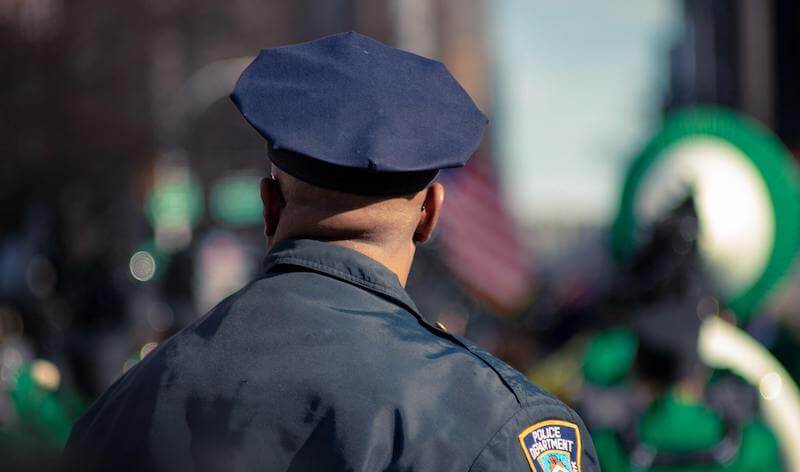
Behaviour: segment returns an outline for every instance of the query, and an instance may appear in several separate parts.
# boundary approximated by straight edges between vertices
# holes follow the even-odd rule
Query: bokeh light
[[[151,352],[157,348],[158,344],[157,342],[148,342],[143,345],[140,350],[139,354],[142,359],[148,355]]]
[[[61,375],[59,369],[50,361],[42,359],[36,359],[31,366],[31,375],[38,385],[48,390],[53,391],[57,390],[61,383]]]
[[[130,274],[136,281],[145,282],[152,280],[156,272],[156,262],[154,257],[150,252],[141,250],[134,253],[131,257],[129,263]]]
[[[776,372],[770,372],[762,377],[759,383],[759,391],[762,397],[763,397],[767,400],[775,400],[781,393],[783,385],[782,377]]]

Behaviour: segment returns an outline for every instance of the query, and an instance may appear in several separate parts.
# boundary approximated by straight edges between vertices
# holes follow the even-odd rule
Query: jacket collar
[[[396,275],[385,266],[363,254],[353,250],[329,243],[310,239],[288,239],[275,244],[264,259],[264,267],[267,272],[280,265],[293,265],[316,271],[385,296],[408,309],[417,317],[421,316],[416,306],[400,283]]]

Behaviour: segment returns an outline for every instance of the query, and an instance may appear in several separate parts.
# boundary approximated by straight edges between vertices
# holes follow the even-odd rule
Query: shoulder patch
[[[522,431],[518,437],[525,456],[533,472],[581,472],[581,444],[579,428],[576,424],[570,422],[558,420],[547,420],[535,424]]]

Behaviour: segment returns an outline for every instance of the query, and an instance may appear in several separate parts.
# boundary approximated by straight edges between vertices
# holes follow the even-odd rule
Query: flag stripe
[[[471,240],[475,250],[483,251],[497,258],[502,262],[514,267],[526,267],[524,255],[521,251],[514,235],[505,224],[498,222],[492,213],[467,202],[452,200],[449,209],[446,203],[442,216],[443,229],[451,233],[462,233]]]
[[[496,307],[507,310],[514,310],[527,300],[531,285],[530,272],[526,255],[511,217],[507,214],[500,198],[497,183],[493,177],[491,168],[472,165],[453,173],[444,180],[446,191],[445,205],[441,217],[441,244],[443,260],[453,274],[469,288],[486,298]]]
[[[487,293],[515,297],[524,295],[528,290],[527,271],[511,269],[491,258],[475,251],[474,247],[467,244],[462,240],[453,241],[453,248],[448,258],[455,272],[464,280],[474,285],[478,288],[483,288]]]

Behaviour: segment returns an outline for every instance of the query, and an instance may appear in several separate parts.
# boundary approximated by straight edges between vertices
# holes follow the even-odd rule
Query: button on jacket
[[[74,427],[67,448],[67,457],[78,466],[108,470],[331,471],[510,471],[551,470],[535,460],[543,444],[568,445],[576,453],[574,466],[585,472],[599,470],[592,443],[580,418],[558,400],[529,383],[520,373],[464,339],[427,324],[393,273],[366,255],[328,243],[310,240],[289,240],[278,243],[267,256],[265,273],[162,345],[114,383]],[[550,423],[575,426],[577,446],[557,436],[568,429],[533,427]],[[527,429],[534,444],[527,450],[523,438]]]

